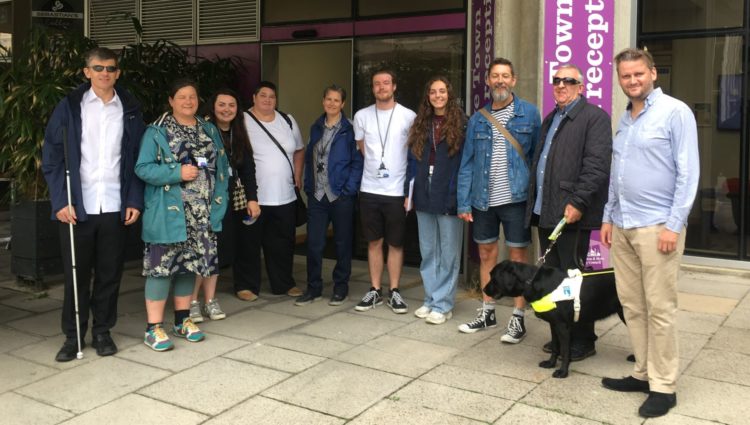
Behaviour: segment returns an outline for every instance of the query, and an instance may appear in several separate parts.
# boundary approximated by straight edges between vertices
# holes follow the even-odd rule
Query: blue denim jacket
[[[492,156],[492,125],[479,111],[471,116],[467,127],[466,136],[458,178],[457,214],[470,213],[472,207],[485,212],[488,208],[489,192],[489,174]],[[505,143],[508,161],[508,169],[512,202],[526,201],[529,179],[530,162],[533,158],[533,153],[538,141],[541,122],[540,114],[535,106],[514,95],[514,115],[505,126],[522,147],[526,158],[525,163],[510,142]],[[491,112],[491,103],[483,107]]]

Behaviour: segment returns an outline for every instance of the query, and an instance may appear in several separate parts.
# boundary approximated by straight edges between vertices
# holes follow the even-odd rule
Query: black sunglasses
[[[552,81],[553,85],[557,86],[558,85],[562,82],[566,85],[576,85],[581,84],[581,82],[571,77],[563,77],[565,78],[557,77],[553,77]]]
[[[101,72],[105,70],[106,69],[108,73],[113,73],[117,71],[119,67],[115,66],[114,66],[92,65],[94,66],[89,66],[89,68],[97,72]]]

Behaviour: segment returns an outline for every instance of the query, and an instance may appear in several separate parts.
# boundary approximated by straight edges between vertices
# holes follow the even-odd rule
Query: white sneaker
[[[193,323],[201,323],[204,319],[201,313],[201,304],[198,300],[194,300],[190,302],[189,312],[189,316]]]
[[[431,310],[428,306],[424,305],[421,306],[421,307],[414,311],[414,315],[419,318],[423,319],[427,318],[431,311]]]
[[[431,311],[429,315],[427,316],[425,321],[428,323],[437,325],[445,323],[448,320],[452,318],[452,311],[446,312],[447,313],[442,313],[435,311]]]

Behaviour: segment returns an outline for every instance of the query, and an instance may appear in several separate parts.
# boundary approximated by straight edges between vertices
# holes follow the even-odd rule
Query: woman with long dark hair
[[[218,246],[219,264],[232,264],[234,291],[238,298],[247,301],[253,301],[258,298],[251,290],[248,268],[251,262],[246,258],[249,251],[245,245],[250,241],[248,223],[257,219],[261,213],[257,198],[257,190],[254,161],[252,155],[252,150],[246,129],[238,94],[231,89],[223,88],[214,93],[209,102],[208,120],[216,125],[219,130],[230,164],[230,176],[229,181],[230,195],[239,181],[244,190],[247,203],[242,210],[236,210],[232,201],[223,219],[223,230],[218,235]],[[224,319],[226,315],[221,309],[215,296],[218,273],[208,277],[197,276],[190,308],[190,318],[197,323],[202,322],[204,314],[212,320]],[[202,309],[198,297],[201,286],[203,289],[205,302]]]
[[[410,202],[417,213],[420,248],[422,259],[420,267],[425,293],[423,305],[414,314],[432,324],[441,324],[452,317],[459,268],[463,229],[463,222],[456,217],[457,176],[460,165],[466,119],[448,79],[438,75],[428,82],[417,115],[408,135],[409,161],[407,184],[413,178],[412,196],[405,201],[408,206]]]

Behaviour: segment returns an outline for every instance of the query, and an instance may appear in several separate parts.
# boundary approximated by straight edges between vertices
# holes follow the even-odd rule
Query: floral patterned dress
[[[187,126],[179,124],[170,114],[163,123],[167,131],[170,149],[181,164],[190,164],[199,166],[199,174],[195,180],[181,183],[181,190],[187,229],[187,241],[165,244],[146,244],[144,254],[143,275],[153,277],[168,277],[177,274],[195,274],[205,277],[218,273],[217,237],[210,225],[211,201],[215,182],[217,153],[210,137],[205,133],[200,125]]]

